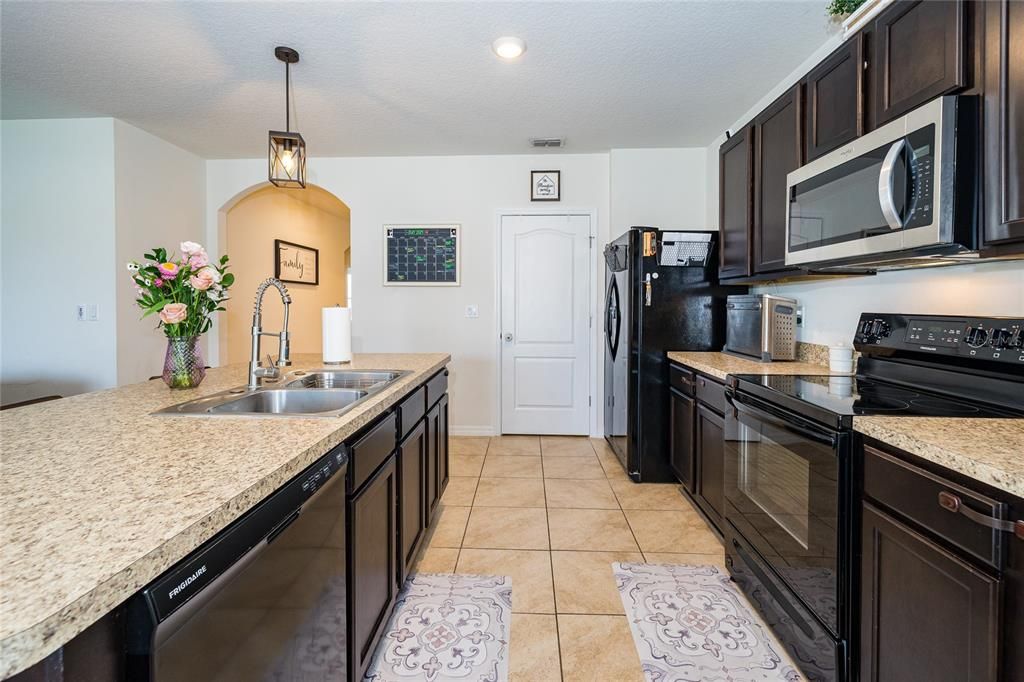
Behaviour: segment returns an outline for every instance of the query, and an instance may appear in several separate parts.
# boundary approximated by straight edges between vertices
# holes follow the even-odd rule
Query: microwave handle
[[[884,158],[879,175],[878,188],[878,196],[883,215],[887,223],[893,231],[903,227],[904,223],[895,204],[893,174],[896,163],[906,144],[905,138],[901,138],[892,145]]]

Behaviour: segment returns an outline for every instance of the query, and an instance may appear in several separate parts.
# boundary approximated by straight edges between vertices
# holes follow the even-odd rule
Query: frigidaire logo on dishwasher
[[[201,565],[196,571],[175,587],[169,591],[168,598],[173,599],[193,582],[206,572],[207,569],[206,565]]]

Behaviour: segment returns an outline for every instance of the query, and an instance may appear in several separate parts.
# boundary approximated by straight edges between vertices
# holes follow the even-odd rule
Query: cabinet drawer
[[[395,450],[397,443],[397,417],[395,413],[390,413],[352,445],[350,453],[350,493],[357,491],[377,469]]]
[[[700,375],[696,375],[696,396],[698,400],[703,403],[722,414],[724,414],[726,405],[724,384],[720,383],[713,379]]]
[[[399,437],[404,438],[416,425],[424,415],[426,410],[426,403],[425,399],[426,391],[425,387],[421,386],[401,402],[398,407],[399,421],[401,431]]]
[[[694,373],[690,370],[674,364],[669,364],[669,385],[687,396],[694,396]]]
[[[864,491],[866,496],[898,513],[954,546],[1001,571],[1007,541],[1012,535],[984,526],[960,512],[951,511],[940,504],[940,493],[948,505],[952,495],[956,497],[962,507],[987,517],[1001,520],[1006,518],[1006,505],[869,446],[865,446],[864,467]]]
[[[426,403],[427,407],[433,406],[448,391],[448,370],[444,369],[428,380],[426,384]]]

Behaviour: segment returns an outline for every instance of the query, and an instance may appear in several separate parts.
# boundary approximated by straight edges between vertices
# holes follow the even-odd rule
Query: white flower
[[[127,270],[130,272],[138,272],[140,268],[139,264],[135,262],[128,262],[127,265]]]
[[[203,252],[203,247],[198,243],[190,241],[185,241],[180,243],[180,251],[186,256],[190,256],[195,253]]]

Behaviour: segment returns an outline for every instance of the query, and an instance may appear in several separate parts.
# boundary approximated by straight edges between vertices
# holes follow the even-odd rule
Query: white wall
[[[463,433],[490,433],[497,421],[497,350],[495,260],[496,217],[499,209],[592,209],[597,211],[597,253],[609,234],[609,162],[607,154],[580,155],[527,155],[433,157],[315,158],[309,160],[309,181],[337,195],[351,210],[353,297],[353,343],[355,352],[450,352],[453,358],[451,382],[453,430]],[[462,286],[455,288],[384,287],[383,225],[389,223],[423,223],[450,222],[462,224]],[[222,209],[247,188],[265,181],[265,159],[208,161],[207,166],[207,239],[212,250],[220,252],[216,241],[223,228]],[[560,204],[530,204],[528,193],[529,170],[540,168],[561,169],[563,194]],[[466,305],[479,305],[480,318],[465,318]],[[593,352],[600,353],[600,327],[594,325]],[[235,292],[235,305],[244,305],[246,292]],[[603,283],[595,286],[594,301],[600,302]],[[595,254],[595,279],[604,275]],[[594,405],[601,404],[596,392]]]
[[[114,124],[112,118],[52,120],[6,120],[2,122],[2,207],[0,295],[0,367],[2,402],[8,403],[49,394],[67,395],[114,386],[118,382],[115,366],[115,265]],[[77,322],[76,305],[97,304],[100,318],[95,322]]]
[[[187,240],[202,242],[205,234],[205,162],[199,157],[126,123],[114,119],[114,143],[116,235],[115,290],[117,310],[117,383],[121,385],[142,381],[161,372],[166,344],[165,335],[156,329],[155,316],[141,321],[141,312],[135,303],[135,290],[123,265],[129,260],[140,260],[144,253],[159,245],[176,252],[179,242]]]
[[[613,149],[609,154],[610,186],[611,233],[617,235],[634,225],[656,226],[662,229],[691,230],[707,230],[706,215],[707,194],[705,184],[707,150],[703,148],[654,148],[650,149]]]

